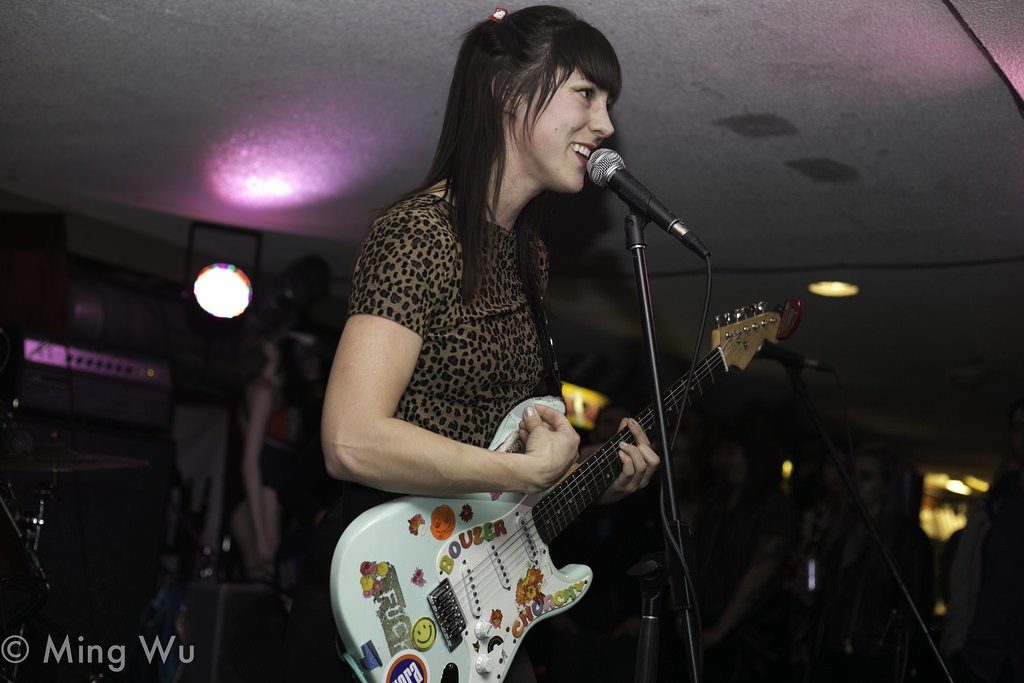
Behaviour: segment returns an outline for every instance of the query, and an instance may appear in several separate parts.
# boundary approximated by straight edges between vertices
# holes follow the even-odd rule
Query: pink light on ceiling
[[[369,149],[377,136],[349,129],[343,130],[325,116],[321,121],[310,115],[301,114],[284,118],[283,123],[258,125],[229,135],[226,140],[214,146],[208,158],[206,172],[209,185],[222,200],[240,207],[256,209],[282,209],[313,203],[335,195],[360,176],[367,172],[366,163],[370,160]]]

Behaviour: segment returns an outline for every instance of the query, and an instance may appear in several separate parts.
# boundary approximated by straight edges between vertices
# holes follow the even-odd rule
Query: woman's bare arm
[[[350,317],[343,331],[330,374],[323,411],[322,438],[327,471],[334,477],[358,482],[376,488],[400,493],[440,495],[497,490],[536,492],[553,485],[575,460],[579,439],[565,417],[556,411],[541,406],[525,420],[529,435],[526,454],[499,453],[454,441],[394,417],[398,402],[411,378],[422,344],[420,335],[384,317],[362,314]]]

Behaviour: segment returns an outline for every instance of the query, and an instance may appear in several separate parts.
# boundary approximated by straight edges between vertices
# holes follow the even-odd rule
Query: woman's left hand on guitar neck
[[[598,505],[613,503],[647,486],[655,474],[660,463],[660,458],[652,449],[649,439],[639,424],[631,418],[625,418],[620,422],[619,430],[627,426],[634,437],[637,445],[622,443],[619,447],[619,457],[623,464],[623,470],[616,480],[597,501]]]

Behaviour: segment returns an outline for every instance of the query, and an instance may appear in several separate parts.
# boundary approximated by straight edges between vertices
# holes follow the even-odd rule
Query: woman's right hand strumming
[[[526,446],[525,452],[518,462],[517,467],[523,486],[523,493],[534,493],[546,490],[557,483],[577,461],[580,438],[562,413],[546,406],[537,404],[526,407],[520,424],[520,437]]]

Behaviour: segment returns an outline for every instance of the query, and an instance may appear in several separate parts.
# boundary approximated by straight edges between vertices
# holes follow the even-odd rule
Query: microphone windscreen
[[[590,157],[587,166],[589,177],[595,184],[601,187],[606,187],[611,176],[618,170],[625,168],[624,162],[619,154],[613,150],[605,148],[601,148],[593,152]]]

